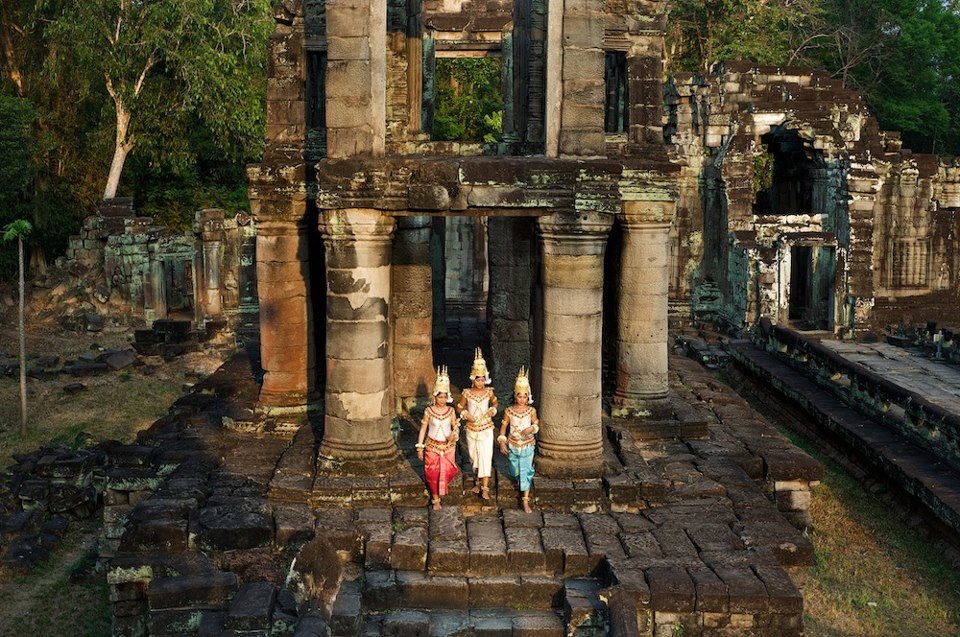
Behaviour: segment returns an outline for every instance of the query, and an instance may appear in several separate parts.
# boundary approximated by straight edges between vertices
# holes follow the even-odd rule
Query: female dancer
[[[461,419],[465,421],[467,446],[471,464],[475,473],[475,480],[472,492],[479,495],[484,500],[489,500],[489,480],[492,469],[494,430],[493,416],[497,413],[497,399],[492,388],[488,386],[491,382],[481,350],[476,348],[475,358],[470,374],[472,387],[465,389],[457,406]]]
[[[446,367],[437,368],[437,377],[433,386],[434,404],[426,408],[421,424],[416,446],[418,458],[424,461],[424,474],[427,485],[432,497],[432,506],[434,510],[441,510],[441,497],[447,494],[449,484],[459,472],[456,464],[455,453],[459,432],[459,426],[455,410],[448,404],[452,402],[450,395],[450,382]]]
[[[533,459],[535,448],[535,436],[539,430],[537,413],[535,408],[529,405],[533,402],[530,390],[528,372],[521,368],[515,382],[514,391],[514,404],[505,409],[498,439],[501,452],[508,455],[511,476],[517,481],[521,492],[523,509],[527,513],[532,512],[529,502],[529,493],[534,473]]]

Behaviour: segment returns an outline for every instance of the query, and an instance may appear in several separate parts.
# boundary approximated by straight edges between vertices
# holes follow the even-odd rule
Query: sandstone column
[[[325,242],[327,273],[326,359],[327,369],[324,432],[319,458],[332,467],[355,473],[380,473],[392,467],[397,458],[397,448],[391,432],[391,396],[388,311],[391,285],[391,242],[395,223],[393,219],[375,210],[361,209],[342,209],[323,211],[321,227]]]
[[[600,213],[576,213],[558,212],[539,220],[543,249],[542,275],[543,287],[543,349],[540,379],[541,395],[537,398],[541,429],[537,470],[548,477],[599,477],[602,472],[601,367],[603,257],[607,236],[612,224],[612,216]]]
[[[660,202],[626,201],[620,222],[623,229],[623,242],[619,285],[617,387],[614,394],[614,403],[624,409],[649,409],[661,405],[668,392],[668,304],[670,269],[670,229],[674,214],[674,202]]]
[[[288,408],[305,409],[309,403],[316,401],[314,339],[311,333],[311,308],[309,303],[308,232],[305,224],[291,221],[263,221],[258,224],[256,249],[257,257],[257,277],[261,323],[261,362],[265,374],[259,397],[260,403],[269,409]]]
[[[392,320],[393,388],[398,411],[407,411],[415,399],[429,396],[434,376],[432,344],[433,291],[430,251],[432,219],[426,216],[398,217],[396,236],[393,247],[391,275],[392,285]]]
[[[203,296],[197,304],[200,318],[212,318],[222,316],[223,306],[221,294],[221,272],[224,212],[218,209],[201,210],[197,215],[199,221],[202,253],[202,285]]]

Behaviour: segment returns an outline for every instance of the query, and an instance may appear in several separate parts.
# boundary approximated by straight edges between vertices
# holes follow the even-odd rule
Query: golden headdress
[[[528,403],[533,404],[533,399],[529,379],[529,370],[527,370],[523,367],[521,367],[515,381],[514,390],[514,394],[526,394],[529,398]]]
[[[450,390],[450,381],[447,366],[437,366],[437,376],[434,383],[432,394],[436,396],[441,393],[446,393],[448,396],[447,402],[452,402],[452,398]]]
[[[487,385],[491,384],[491,379],[483,356],[482,351],[478,346],[475,351],[475,358],[470,373],[470,377],[471,381],[478,377],[483,377]]]

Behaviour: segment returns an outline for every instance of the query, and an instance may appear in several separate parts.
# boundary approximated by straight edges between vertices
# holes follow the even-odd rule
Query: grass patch
[[[99,527],[99,519],[75,522],[51,558],[29,573],[13,576],[7,573],[0,573],[0,597],[3,601],[0,617],[0,637],[22,637],[26,635],[66,635],[80,637],[105,637],[111,634],[109,588],[103,573],[92,573],[83,577],[70,577],[76,565],[83,562],[95,543]]]
[[[808,637],[928,637],[934,635],[960,635],[960,575],[937,545],[909,525],[897,511],[877,498],[811,440],[786,427],[750,395],[746,398],[794,443],[825,466],[823,481],[813,492],[811,512],[815,525],[810,534],[816,556],[816,564],[804,589],[805,633]]]
[[[812,637],[832,637],[841,635],[923,637],[931,635],[954,635],[960,633],[960,576],[937,547],[893,514],[889,506],[879,501],[833,461],[804,444],[805,450],[825,465],[824,482],[815,490],[811,510],[816,526],[811,535],[817,558],[812,580],[804,589],[806,634]]]
[[[19,382],[15,378],[0,378],[0,467],[8,464],[12,454],[28,452],[49,444],[64,444],[72,448],[113,438],[130,443],[138,431],[145,428],[167,413],[168,407],[180,396],[180,387],[168,380],[132,373],[122,377],[98,377],[84,381],[88,388],[80,393],[69,395],[63,392],[63,387],[68,381],[28,381],[28,430],[25,436],[19,434],[20,411]]]

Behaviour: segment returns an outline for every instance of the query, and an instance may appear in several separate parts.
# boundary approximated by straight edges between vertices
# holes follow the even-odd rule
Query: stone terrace
[[[330,475],[314,467],[317,436],[305,425],[292,438],[253,418],[256,372],[248,358],[237,356],[178,402],[124,454],[118,454],[107,477],[104,546],[114,553],[108,570],[116,635],[213,634],[390,635],[672,635],[682,628],[684,635],[802,635],[802,596],[795,584],[813,563],[813,548],[797,528],[807,521],[810,490],[821,479],[821,467],[789,443],[731,391],[692,360],[671,359],[673,420],[639,424],[609,419],[605,479],[569,481],[534,479],[537,513],[519,512],[516,491],[497,466],[494,501],[482,503],[459,478],[440,513],[430,511],[413,450],[413,423],[400,423],[398,439],[403,455],[399,468],[388,476],[361,479]]]

